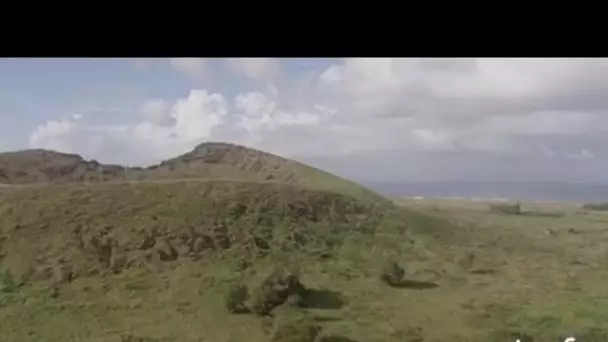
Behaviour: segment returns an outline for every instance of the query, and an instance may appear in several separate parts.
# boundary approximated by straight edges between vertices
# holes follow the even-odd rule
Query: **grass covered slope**
[[[432,225],[436,234],[450,227],[449,223],[407,215],[407,219],[378,212],[350,196],[278,183],[216,181],[211,182],[107,183],[84,185],[60,185],[0,188],[0,248],[3,268],[10,271],[12,281],[0,273],[0,330],[4,341],[268,341],[267,323],[277,324],[291,315],[282,306],[273,311],[276,318],[230,314],[224,301],[226,292],[236,283],[245,284],[254,292],[278,266],[293,263],[299,264],[309,301],[306,309],[293,309],[299,314],[306,312],[329,333],[344,338],[361,334],[371,341],[384,339],[391,334],[375,321],[386,318],[387,292],[393,291],[377,280],[387,253],[399,255],[410,248],[410,232],[424,231],[424,225]],[[433,280],[434,274],[426,272],[416,275],[422,280]]]
[[[32,185],[0,187],[0,334],[4,341],[113,341],[314,342],[341,342],[432,341],[503,342],[529,335],[537,341],[556,341],[572,335],[583,341],[608,341],[606,244],[606,213],[578,207],[521,204],[516,210],[500,210],[480,202],[429,200],[401,200],[396,207],[358,185],[293,161],[231,144],[202,144],[189,153],[145,169],[103,165],[74,156],[45,151],[28,151],[0,156],[3,183]]]
[[[105,181],[117,179],[124,179],[126,175],[125,168],[117,165],[104,165],[94,161],[86,161],[80,155],[63,153],[52,151],[37,149],[12,152],[0,153],[0,184],[26,184],[49,183],[61,183],[89,181]]]
[[[87,161],[78,155],[42,150],[30,150],[0,154],[0,184],[70,183],[75,182],[132,181],[190,179],[216,179],[258,182],[276,182],[347,194],[368,203],[382,200],[381,196],[353,182],[303,164],[298,162],[242,146],[224,143],[202,143],[187,153],[146,168],[135,168],[101,164],[96,161]]]
[[[579,206],[530,204],[498,206],[480,202],[436,200],[401,200],[396,207],[356,184],[282,158],[229,144],[203,144],[186,154],[143,170],[104,165],[75,156],[45,151],[28,151],[0,156],[2,183],[32,185],[0,187],[0,335],[4,341],[113,341],[314,342],[339,342],[434,341],[501,342],[532,335],[536,341],[561,341],[568,335],[583,341],[608,341],[606,234],[607,213]]]
[[[190,152],[149,168],[150,177],[157,178],[176,178],[239,179],[254,181],[272,181],[337,192],[347,194],[359,199],[374,201],[382,198],[378,195],[353,182],[301,163],[257,150],[237,145],[222,143],[203,143]]]
[[[386,224],[387,213],[396,209],[380,196],[351,182],[293,161],[235,145],[211,143],[200,145],[189,153],[147,168],[128,168],[86,161],[80,156],[40,150],[0,154],[0,183],[25,186],[0,186],[0,333],[5,341],[193,341],[266,340],[265,321],[252,316],[240,322],[227,309],[223,298],[231,283],[257,283],[280,264],[295,261],[310,277],[307,286],[313,286],[323,272],[338,272],[344,280],[367,274],[370,260],[352,258],[360,248],[372,249],[376,230]],[[324,306],[342,301],[330,300],[333,292],[311,287],[305,291],[309,304]],[[324,271],[315,267],[322,264],[331,265]],[[263,309],[267,304],[261,300],[257,306]],[[234,329],[235,325],[248,330]]]
[[[438,200],[400,201],[403,207],[392,207],[378,213],[350,196],[277,183],[215,181],[207,182],[111,183],[0,188],[1,265],[11,271],[13,281],[0,271],[0,331],[4,341],[227,341],[303,341],[320,327],[323,342],[449,341],[488,342],[514,341],[517,336],[530,335],[537,341],[562,341],[566,335],[585,341],[605,341],[608,330],[605,300],[608,277],[606,255],[606,214],[567,206],[522,204],[520,215],[492,212],[488,203]],[[258,314],[267,302],[277,302],[277,296],[264,297],[266,290],[287,291],[292,283],[304,288],[271,310],[271,317]],[[243,298],[253,312],[234,314],[227,305],[228,293],[235,300],[233,310]],[[268,281],[283,277],[283,285]],[[294,266],[291,273],[276,271]]]
[[[608,281],[608,261],[606,253],[608,215],[603,212],[584,209],[577,203],[522,203],[519,212],[495,212],[496,202],[438,199],[413,200],[404,199],[397,202],[410,209],[433,215],[437,218],[448,218],[464,227],[470,227],[471,243],[455,246],[461,256],[455,259],[465,268],[461,276],[468,278],[464,286],[471,294],[462,293],[456,290],[447,294],[443,301],[459,301],[462,305],[460,315],[471,317],[471,325],[495,330],[498,336],[490,341],[503,341],[507,337],[500,338],[500,333],[521,331],[533,336],[535,341],[563,341],[566,336],[575,336],[577,340],[594,341],[608,341],[608,289],[605,285]]]
[[[19,188],[0,188],[0,249],[4,255],[2,264],[25,281],[49,279],[59,266],[69,271],[72,278],[110,272],[117,272],[130,267],[146,267],[165,260],[171,261],[183,258],[198,259],[208,254],[229,251],[244,258],[253,258],[282,250],[296,250],[306,245],[315,245],[320,253],[333,242],[324,238],[341,229],[345,232],[353,230],[357,227],[370,229],[371,210],[350,196],[275,183],[255,183],[222,181],[204,182],[183,182],[165,183],[65,185]]]

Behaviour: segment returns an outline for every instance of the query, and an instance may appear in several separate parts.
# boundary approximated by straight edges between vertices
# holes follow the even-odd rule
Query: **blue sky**
[[[152,84],[164,84],[166,89],[156,90],[158,93],[173,92],[174,96],[178,94],[176,90],[179,86],[178,76],[169,72],[154,81],[154,73],[143,74],[137,71],[128,60],[37,59],[8,59],[0,61],[0,115],[3,120],[2,136],[8,136],[11,148],[23,148],[27,143],[28,135],[40,124],[46,121],[77,113],[85,113],[101,108],[115,107],[133,111],[145,97],[146,92],[155,91],[150,89]],[[124,113],[108,111],[90,117],[96,121],[107,122],[125,120]],[[158,83],[158,79],[164,79],[164,82]]]
[[[4,122],[2,133],[11,148],[23,148],[27,142],[27,136],[41,122],[77,113],[90,114],[90,119],[99,123],[117,123],[136,119],[137,108],[149,98],[167,98],[172,99],[182,97],[194,88],[201,87],[232,97],[243,91],[259,88],[255,81],[223,70],[222,60],[214,59],[207,61],[209,68],[215,70],[213,80],[193,78],[186,74],[177,72],[169,64],[157,59],[151,59],[148,63],[155,65],[138,68],[134,59],[57,59],[5,59],[0,62],[0,116]],[[310,71],[315,72],[329,66],[331,59],[286,59],[283,63],[286,74],[296,77]]]
[[[0,60],[0,150],[44,148],[76,153],[103,161],[131,164],[150,164],[186,151],[201,141],[224,141],[238,143],[294,158],[361,179],[432,179],[499,178],[571,180],[600,180],[607,164],[608,99],[602,95],[608,84],[608,62],[604,59],[298,59],[168,59],[4,59]],[[518,165],[518,172],[507,171],[511,165]]]

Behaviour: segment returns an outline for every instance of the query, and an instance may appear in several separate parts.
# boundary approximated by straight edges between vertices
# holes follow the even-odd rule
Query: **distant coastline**
[[[547,182],[482,182],[460,181],[437,181],[405,182],[361,181],[362,184],[388,197],[416,198],[457,199],[463,199],[479,201],[511,201],[573,203],[598,202],[608,202],[608,184],[563,183]]]
[[[496,202],[505,202],[514,201],[511,199],[505,198],[491,197],[493,198],[473,197],[452,196],[446,197],[435,197],[413,196],[397,196],[400,198],[415,200],[427,200],[431,199],[454,200],[463,200],[476,201],[485,202],[489,201]]]

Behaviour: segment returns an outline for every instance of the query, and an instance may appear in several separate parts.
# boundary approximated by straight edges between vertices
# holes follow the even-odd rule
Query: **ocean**
[[[524,201],[585,202],[608,202],[608,184],[563,183],[541,182],[493,182],[449,181],[396,182],[374,181],[364,181],[360,184],[388,197],[416,197],[439,198],[453,197],[468,198],[497,198]]]

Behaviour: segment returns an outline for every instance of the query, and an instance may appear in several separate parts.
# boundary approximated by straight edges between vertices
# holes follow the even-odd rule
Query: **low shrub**
[[[18,286],[9,270],[0,266],[0,307],[4,306],[10,303],[14,303],[16,299],[18,301],[21,299],[18,292]]]
[[[498,203],[494,204],[490,204],[489,210],[491,213],[495,213],[507,215],[519,215],[522,213],[521,206],[519,203],[512,204],[504,203]]]
[[[608,211],[608,202],[604,202],[600,203],[586,203],[582,205],[582,208],[587,210],[604,211]]]
[[[566,216],[566,213],[558,211],[547,211],[531,210],[529,211],[525,211],[521,212],[521,215],[525,216],[536,217],[559,218]]]
[[[15,292],[17,289],[17,285],[12,276],[12,275],[8,269],[1,267],[0,268],[0,294],[4,294],[11,293]]]
[[[305,287],[300,283],[298,271],[293,269],[289,270],[283,267],[276,267],[253,292],[251,298],[249,308],[255,313],[262,316],[267,315],[276,307],[285,303],[288,298],[297,294],[301,294],[305,292]],[[295,301],[299,301],[299,297],[294,297]]]

